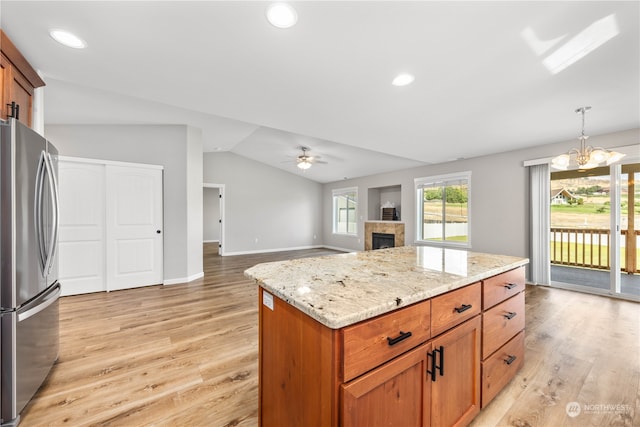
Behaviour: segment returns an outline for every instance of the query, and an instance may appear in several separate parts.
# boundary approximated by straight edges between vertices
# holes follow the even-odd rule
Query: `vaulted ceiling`
[[[328,163],[315,165],[302,176],[323,182],[517,149],[574,138],[580,133],[580,119],[573,110],[586,104],[593,107],[587,118],[587,134],[598,134],[640,127],[640,3],[604,1],[532,2],[309,1],[291,2],[298,14],[298,24],[285,30],[274,27],[264,17],[269,2],[179,1],[0,1],[0,25],[34,67],[44,75],[46,124],[124,123],[129,124],[189,124],[203,129],[204,151],[230,151],[299,174],[294,162],[302,144]],[[50,28],[70,30],[87,42],[85,50],[65,48],[49,37]],[[415,75],[414,83],[404,87],[391,86],[392,79],[402,71]]]

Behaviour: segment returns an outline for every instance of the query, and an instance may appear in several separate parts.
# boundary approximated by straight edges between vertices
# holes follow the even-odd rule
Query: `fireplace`
[[[372,235],[372,250],[379,249],[391,248],[395,247],[395,235],[386,233],[378,233],[374,232]]]
[[[367,221],[365,224],[365,234],[364,249],[367,250],[378,249],[382,248],[404,246],[405,242],[404,229],[404,223],[397,221]]]

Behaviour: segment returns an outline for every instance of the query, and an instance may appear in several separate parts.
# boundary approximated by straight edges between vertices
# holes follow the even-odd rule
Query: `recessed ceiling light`
[[[273,25],[278,28],[287,28],[291,27],[296,24],[297,20],[297,14],[294,8],[290,5],[286,3],[273,3],[267,8],[266,15],[269,22]]]
[[[62,30],[55,29],[50,31],[51,37],[58,42],[68,47],[77,49],[81,49],[86,47],[86,43],[81,39],[75,35],[69,32]]]
[[[411,84],[415,79],[415,77],[411,74],[405,73],[401,73],[394,78],[392,82],[393,86],[405,86]]]

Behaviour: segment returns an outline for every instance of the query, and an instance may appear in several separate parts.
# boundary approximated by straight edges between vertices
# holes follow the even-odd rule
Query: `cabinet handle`
[[[9,104],[6,104],[8,110],[11,110],[11,113],[7,112],[7,118],[14,118],[19,121],[19,105],[14,101]]]
[[[394,338],[387,337],[388,345],[392,346],[412,336],[412,332],[406,332],[399,331],[400,335],[398,337]]]
[[[431,379],[434,383],[436,380],[436,370],[440,371],[439,372],[440,376],[444,376],[444,347],[439,345],[439,348],[435,349],[431,352],[427,354],[428,358],[432,358],[432,370],[427,369],[427,374],[431,375]],[[439,353],[439,364],[436,363],[436,353]]]
[[[457,313],[461,313],[472,308],[472,305],[470,304],[462,304],[462,306],[461,307],[457,307],[454,309]]]
[[[514,355],[508,355],[508,358],[503,361],[508,365],[510,365],[518,358]]]
[[[507,312],[507,314],[502,315],[507,319],[509,320],[516,316],[518,314],[515,312]]]
[[[517,284],[513,283],[509,283],[505,285],[503,285],[506,289],[510,289],[509,290],[514,288],[517,287]]]

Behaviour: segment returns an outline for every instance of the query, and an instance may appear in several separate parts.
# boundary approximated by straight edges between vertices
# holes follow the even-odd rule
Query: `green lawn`
[[[598,251],[598,246],[593,246],[593,260],[591,252],[591,245],[577,244],[573,243],[569,246],[565,241],[563,251],[561,262],[566,263],[570,263],[580,265],[586,264],[587,266],[591,265],[607,267],[609,247],[603,245],[599,247],[602,250],[601,255]],[[560,261],[560,253],[561,243],[556,241],[551,241],[550,256],[552,261]],[[625,269],[626,259],[625,248],[620,248],[621,269]],[[637,256],[636,266],[640,266],[640,251],[638,251]],[[556,249],[556,255],[557,259],[554,259],[554,244]]]

